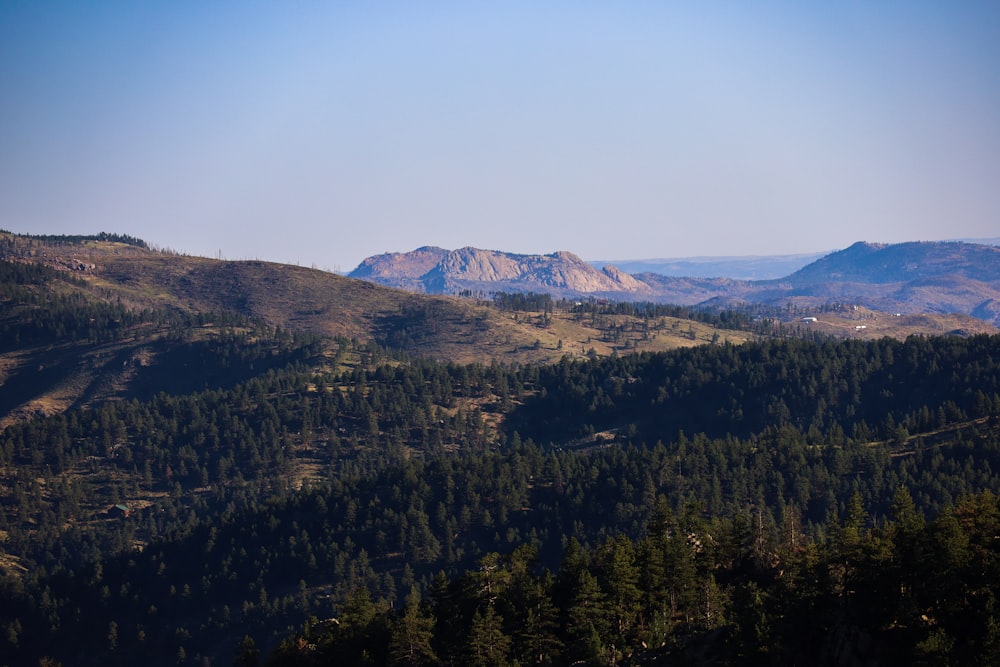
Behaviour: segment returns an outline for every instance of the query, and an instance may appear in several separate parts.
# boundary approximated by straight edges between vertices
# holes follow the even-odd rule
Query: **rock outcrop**
[[[425,246],[410,253],[391,253],[368,258],[349,275],[386,285],[433,293],[520,291],[534,291],[552,293],[560,296],[629,294],[637,296],[653,294],[650,287],[635,277],[609,266],[601,272],[572,253],[563,251],[545,255],[525,255],[467,247],[452,251]]]

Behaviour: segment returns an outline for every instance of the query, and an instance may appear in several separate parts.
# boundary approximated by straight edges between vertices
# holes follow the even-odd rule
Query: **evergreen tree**
[[[434,619],[422,611],[418,591],[414,587],[407,597],[403,611],[392,628],[389,646],[389,657],[391,664],[412,667],[436,664],[437,658],[432,646]]]
[[[467,664],[476,667],[503,667],[508,664],[508,656],[512,642],[510,637],[503,630],[503,619],[496,613],[492,604],[487,604],[484,611],[478,610],[474,613],[466,642],[466,648]]]

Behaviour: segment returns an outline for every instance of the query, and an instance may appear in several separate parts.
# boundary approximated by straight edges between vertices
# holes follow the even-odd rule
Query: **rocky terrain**
[[[535,291],[561,296],[592,295],[632,295],[630,301],[641,295],[652,296],[654,291],[640,280],[610,265],[598,270],[571,252],[562,251],[546,255],[526,255],[466,247],[452,251],[434,247],[423,247],[409,253],[388,253],[367,258],[349,276],[389,286],[434,294],[456,294],[464,292]]]

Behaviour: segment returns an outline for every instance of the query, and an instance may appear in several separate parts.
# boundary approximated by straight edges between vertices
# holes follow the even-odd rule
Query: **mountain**
[[[799,254],[752,256],[710,256],[636,260],[592,261],[588,262],[599,269],[608,264],[612,264],[622,270],[632,274],[658,274],[664,276],[694,278],[725,278],[748,281],[753,280],[772,280],[785,277],[828,255],[828,252]],[[1000,246],[1000,238],[985,238],[981,239],[951,239],[966,243],[993,246]]]
[[[655,292],[640,280],[612,266],[598,270],[572,253],[563,251],[545,255],[525,255],[467,247],[452,251],[431,247],[423,247],[411,252],[383,254],[366,259],[349,276],[389,286],[436,294],[458,294],[464,292],[543,292],[562,297],[587,295],[620,297],[627,294],[632,301],[638,297],[651,297]]]
[[[694,278],[725,278],[737,280],[765,280],[781,278],[828,254],[826,253],[809,253],[784,255],[719,257],[708,256],[702,257],[635,260],[595,261],[588,262],[599,269],[608,264],[612,264],[622,270],[632,274],[658,274],[664,276]]]
[[[914,242],[895,244],[879,244],[858,242],[846,249],[827,255],[789,275],[785,280],[797,287],[819,283],[840,282],[878,284],[904,283],[946,276],[960,277],[987,283],[1000,283],[1000,247],[957,242]]]
[[[916,242],[896,244],[877,244],[858,242],[846,249],[831,254],[778,281],[758,284],[738,298],[750,302],[779,304],[794,298],[814,303],[838,301],[857,303],[881,311],[905,313],[962,313],[972,315],[995,325],[1000,324],[997,305],[1000,301],[1000,247],[959,242]]]
[[[425,246],[408,253],[387,253],[367,258],[353,271],[348,275],[353,278],[362,279],[388,286],[415,291],[427,291],[420,288],[420,277],[428,273],[443,260],[451,251],[431,246]]]
[[[848,303],[890,313],[966,314],[1000,326],[1000,246],[951,241],[886,244],[859,242],[843,250],[827,254],[779,279],[759,280],[690,276],[670,276],[648,270],[634,275],[609,264],[600,271],[567,251],[546,255],[522,255],[469,248],[453,251],[425,247],[412,252],[382,255],[365,260],[350,276],[392,286],[433,294],[512,292],[539,292],[572,299],[587,296],[624,301],[645,301],[714,308],[728,308],[749,304],[783,307],[792,304],[813,308]],[[625,267],[646,264],[624,262]]]

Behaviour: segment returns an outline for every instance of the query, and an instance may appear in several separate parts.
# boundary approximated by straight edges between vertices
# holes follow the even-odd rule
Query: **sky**
[[[592,260],[789,254],[841,249],[855,243],[1000,237],[1000,2],[850,1],[826,3],[609,1],[439,2],[285,1],[65,2],[6,0],[0,4],[0,229],[28,234],[124,233],[185,254],[285,262],[347,272],[367,256],[431,245],[452,249],[468,246],[528,254],[567,250]]]

